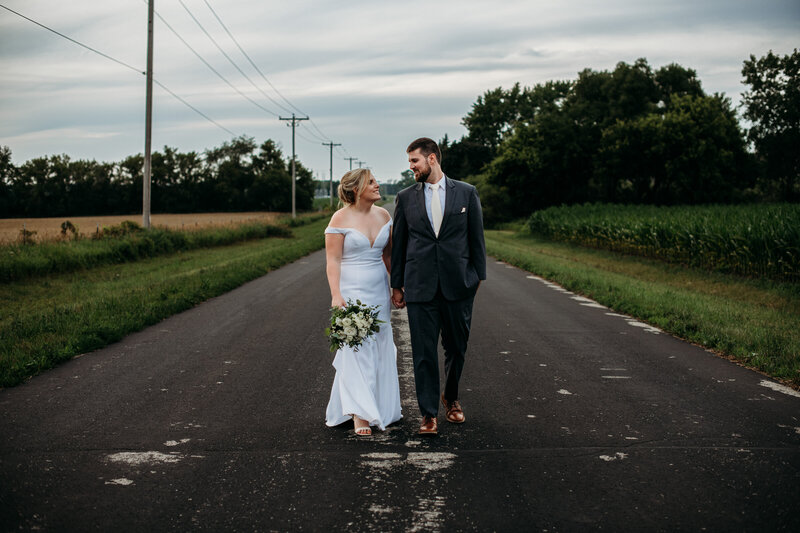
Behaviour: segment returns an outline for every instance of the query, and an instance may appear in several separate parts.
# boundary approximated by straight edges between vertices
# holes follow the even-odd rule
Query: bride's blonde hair
[[[337,191],[340,202],[340,207],[351,205],[356,203],[358,199],[366,189],[372,176],[371,171],[365,168],[354,169],[344,174],[340,181]]]

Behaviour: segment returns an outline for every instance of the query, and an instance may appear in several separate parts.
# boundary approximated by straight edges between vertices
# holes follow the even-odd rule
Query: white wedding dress
[[[358,300],[369,306],[379,305],[380,331],[367,339],[356,351],[346,346],[338,350],[333,361],[336,372],[326,413],[326,424],[334,427],[351,419],[351,415],[355,415],[382,430],[402,417],[397,368],[397,352],[393,340],[390,318],[390,293],[388,273],[382,259],[383,249],[388,242],[391,231],[391,219],[381,229],[371,247],[367,237],[356,229],[327,227],[325,233],[344,234],[343,254],[341,264],[340,290],[344,299]]]

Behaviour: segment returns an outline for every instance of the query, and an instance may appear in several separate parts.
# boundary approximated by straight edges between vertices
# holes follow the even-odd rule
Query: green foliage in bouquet
[[[366,339],[380,330],[380,324],[385,322],[378,319],[379,311],[379,306],[368,306],[359,301],[348,300],[345,307],[336,307],[331,309],[331,325],[324,330],[329,339],[331,352],[335,352],[343,346],[348,346],[357,351]]]

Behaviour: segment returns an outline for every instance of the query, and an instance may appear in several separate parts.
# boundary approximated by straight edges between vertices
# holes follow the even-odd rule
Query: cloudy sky
[[[517,82],[528,86],[554,79],[574,79],[580,69],[612,70],[617,62],[645,57],[654,68],[674,62],[696,70],[706,92],[723,92],[737,103],[743,90],[741,67],[750,54],[787,53],[800,46],[800,0],[610,0],[602,1],[484,0],[372,1],[290,0],[156,0],[156,11],[189,45],[250,101],[221,80],[157,17],[155,25],[155,79],[217,123],[210,122],[157,86],[154,90],[153,150],[169,145],[183,151],[199,151],[222,144],[234,134],[276,140],[287,154],[291,152],[291,129],[277,117],[304,112],[314,121],[300,123],[296,147],[298,158],[321,178],[329,177],[329,150],[322,142],[342,143],[334,152],[334,177],[350,168],[344,157],[356,157],[372,168],[381,180],[395,180],[406,167],[405,146],[417,136],[460,138],[465,132],[460,120],[483,91]],[[15,164],[34,157],[63,153],[75,158],[115,161],[144,150],[145,78],[141,74],[80,47],[0,7],[0,145],[10,146]],[[146,68],[146,0],[0,0],[0,4],[140,70]],[[213,10],[279,94],[252,67],[214,16]],[[191,16],[190,12],[254,84],[250,83],[222,54]]]

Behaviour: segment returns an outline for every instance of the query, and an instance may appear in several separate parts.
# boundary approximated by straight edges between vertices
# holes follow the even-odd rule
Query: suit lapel
[[[427,215],[425,200],[425,190],[424,183],[418,183],[414,194],[421,222],[428,230],[431,236],[435,237],[430,221]]]
[[[458,203],[457,192],[455,185],[454,180],[448,177],[446,180],[447,188],[445,199],[445,210],[444,210],[442,222],[439,233],[441,235],[447,224],[447,221],[454,211]]]

